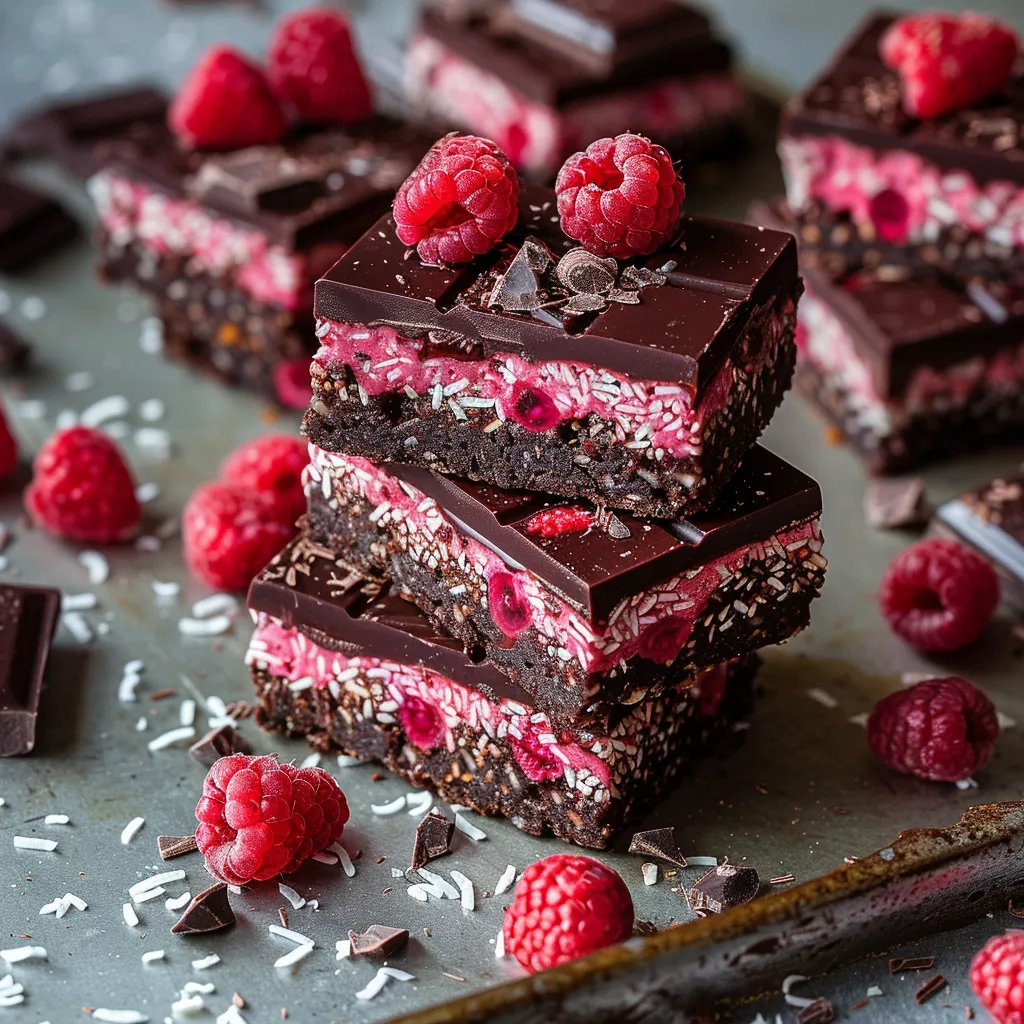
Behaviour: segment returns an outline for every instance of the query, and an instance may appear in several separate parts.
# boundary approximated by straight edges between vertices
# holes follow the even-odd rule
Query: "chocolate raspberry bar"
[[[458,641],[434,627],[418,609],[386,584],[370,584],[348,570],[332,551],[302,537],[284,550],[252,584],[248,601],[257,623],[247,656],[258,698],[257,720],[265,728],[306,736],[314,747],[377,760],[416,785],[428,787],[449,801],[507,818],[530,834],[551,833],[583,846],[605,848],[628,820],[648,809],[697,760],[734,733],[733,726],[751,709],[756,657],[717,666],[691,679],[676,670],[674,683],[656,697],[630,707],[605,705],[584,724],[560,727],[502,672],[467,655]]]
[[[314,395],[303,428],[318,447],[383,462],[412,463],[506,488],[526,489],[587,500],[647,516],[669,517],[708,506],[767,424],[789,386],[795,358],[795,310],[802,286],[796,269],[796,246],[788,234],[701,217],[683,217],[677,237],[648,256],[627,262],[588,253],[562,233],[551,190],[527,189],[521,193],[519,223],[495,249],[455,268],[428,266],[407,251],[386,215],[317,284],[315,309],[321,346],[312,367]]]
[[[815,482],[764,449],[753,448],[713,510],[686,521],[646,521],[523,492],[502,491],[399,464],[384,466],[313,448],[306,474],[308,536],[333,550],[362,576],[394,580],[440,628],[461,640],[475,661],[490,663],[531,694],[533,701],[559,723],[573,723],[596,702],[633,703],[670,685],[682,673],[692,673],[789,638],[806,626],[826,568],[819,525],[822,498]]]
[[[714,36],[706,16],[673,0],[642,0],[616,4],[593,0],[511,0],[492,4],[429,4],[409,45],[406,67],[406,101],[431,119],[493,139],[517,167],[540,181],[552,179],[565,157],[597,138],[628,131],[644,134],[665,145],[677,144],[690,165],[695,158],[725,154],[741,141],[748,96],[732,74],[730,48]]]
[[[378,120],[354,127],[301,135],[279,145],[254,147],[223,153],[205,153],[184,149],[165,128],[142,131],[104,147],[104,167],[89,183],[100,217],[101,275],[109,281],[130,283],[157,298],[169,353],[211,371],[230,383],[241,384],[296,405],[308,401],[307,367],[311,352],[313,283],[389,205],[395,189],[415,165],[428,143],[412,130],[389,121]],[[294,375],[301,377],[300,399],[292,398]]]
[[[783,115],[779,148],[787,183],[787,193],[805,249],[807,266],[820,266],[835,277],[860,267],[895,266],[913,270],[938,269],[960,278],[1024,284],[1024,76],[1017,74],[985,98],[934,117],[916,117],[907,112],[900,75],[886,65],[879,47],[895,17],[876,13],[860,26],[832,63],[805,92],[790,102]],[[956,53],[935,59],[956,61]]]
[[[929,532],[960,541],[968,545],[990,561],[1000,577],[1002,598],[1020,611],[1024,611],[1024,478],[997,478],[983,487],[938,506]]]

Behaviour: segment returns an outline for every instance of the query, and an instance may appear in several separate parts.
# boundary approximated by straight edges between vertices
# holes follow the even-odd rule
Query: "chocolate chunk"
[[[237,753],[252,754],[252,747],[231,725],[224,725],[209,732],[189,748],[190,755],[204,767],[209,768],[222,757]]]
[[[639,856],[652,857],[672,864],[680,868],[687,868],[687,861],[679,852],[674,835],[674,827],[665,827],[660,829],[638,832],[632,837],[628,852]]]
[[[20,370],[28,363],[31,348],[29,342],[22,337],[9,326],[0,321],[0,370]]]
[[[417,869],[432,860],[449,853],[454,830],[454,822],[450,820],[442,813],[436,809],[432,809],[417,825],[411,868]]]
[[[44,671],[59,611],[61,598],[60,592],[54,589],[18,586],[8,584],[0,586],[0,757],[30,753],[34,746]]]
[[[529,312],[541,308],[540,283],[536,272],[531,265],[530,257],[525,247],[520,249],[492,291],[488,305],[515,312]]]
[[[796,1024],[830,1024],[836,1019],[833,1006],[827,999],[821,997],[802,1009],[796,1017]]]
[[[5,177],[0,177],[0,272],[10,272],[22,269],[41,257],[49,254],[60,247],[77,233],[77,225],[56,200]]]
[[[219,882],[212,885],[193,899],[180,918],[171,929],[171,933],[184,935],[206,933],[222,929],[234,924],[236,919],[229,902],[227,884]]]
[[[594,295],[606,292],[615,284],[618,273],[618,264],[614,258],[602,258],[582,248],[572,248],[559,261],[556,268],[556,274],[560,282],[572,292]]]
[[[889,960],[889,968],[890,974],[895,974],[907,971],[912,971],[927,970],[934,966],[936,958],[933,956],[923,956],[921,957],[909,957],[893,958]]]
[[[751,901],[758,893],[760,886],[760,880],[757,872],[754,868],[729,864],[723,864],[709,870],[690,888],[688,897],[691,908],[696,912],[718,914]]]
[[[158,851],[162,860],[167,860],[198,850],[194,834],[186,836],[157,836]]]
[[[397,929],[381,925],[370,925],[363,934],[350,930],[348,934],[351,955],[377,959],[384,958],[405,947],[409,939],[409,932],[404,929]]]
[[[930,517],[931,510],[925,495],[925,481],[919,477],[904,478],[877,478],[868,480],[864,498],[865,515],[869,526],[878,529],[888,529],[921,525]]]
[[[940,974],[935,976],[921,986],[915,993],[915,998],[918,1005],[922,1005],[940,992],[946,987],[948,983],[944,976]]]

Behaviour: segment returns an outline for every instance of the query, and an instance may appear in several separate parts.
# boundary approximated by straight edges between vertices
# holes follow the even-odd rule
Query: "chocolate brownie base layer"
[[[973,399],[957,407],[914,415],[896,431],[880,435],[860,421],[846,391],[829,384],[808,360],[799,366],[796,376],[797,390],[809,397],[863,459],[869,472],[876,475],[894,475],[909,471],[927,463],[978,450],[991,445],[1024,440],[1024,391],[979,391]]]
[[[108,233],[101,231],[98,237],[101,256],[98,274],[106,283],[127,283],[156,298],[158,315],[164,326],[164,353],[208,373],[229,384],[241,386],[277,400],[274,371],[281,364],[314,354],[312,313],[293,313],[280,307],[257,300],[229,280],[191,267],[189,257],[169,252],[159,256],[136,243],[123,248],[113,243]]]
[[[567,799],[559,783],[530,780],[505,741],[486,738],[483,751],[477,746],[478,736],[463,724],[454,731],[456,757],[445,747],[428,753],[410,742],[399,721],[381,722],[373,712],[372,678],[363,685],[339,690],[340,700],[326,687],[292,691],[288,680],[261,667],[251,670],[257,698],[256,721],[265,729],[306,737],[315,750],[325,753],[337,750],[361,759],[377,761],[414,785],[429,788],[450,803],[469,806],[483,814],[506,817],[521,830],[534,835],[551,834],[581,846],[604,850],[627,823],[650,809],[674,784],[691,772],[697,760],[740,740],[744,733],[734,728],[752,709],[757,658],[730,665],[724,693],[712,714],[705,714],[698,699],[687,689],[651,701],[644,708],[652,727],[641,768],[624,781],[610,798],[597,802],[576,786]],[[615,736],[615,722],[605,722],[605,735]]]

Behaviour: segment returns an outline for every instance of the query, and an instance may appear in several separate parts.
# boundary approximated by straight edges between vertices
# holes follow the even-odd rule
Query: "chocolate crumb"
[[[769,885],[782,885],[791,883],[796,881],[796,876],[791,873],[774,877],[769,880]]]
[[[386,777],[381,773],[376,771],[371,774],[371,781],[376,782],[382,781]]]
[[[284,928],[288,928],[289,924],[287,911],[285,907],[278,907],[278,913],[281,924]]]
[[[852,1005],[848,1008],[850,1012],[861,1009],[869,1004],[870,1000],[866,998]]]
[[[822,996],[801,1010],[796,1019],[796,1024],[829,1024],[835,1020],[835,1014],[834,1009],[829,1001]]]
[[[660,930],[653,922],[645,920],[637,919],[634,923],[633,934],[637,936],[650,936],[655,934]]]
[[[969,1021],[974,1020],[975,1016],[973,1009],[969,1006],[965,1006],[965,1019]]]
[[[411,869],[418,869],[434,859],[449,853],[454,832],[454,821],[449,820],[446,816],[435,808],[420,821],[417,826],[411,865]]]
[[[672,864],[679,868],[687,868],[687,861],[679,852],[674,835],[674,827],[663,828],[635,833],[631,840],[628,852],[640,856],[653,857]]]
[[[149,694],[149,701],[160,701],[175,696],[178,692],[173,688],[165,688],[154,691]]]
[[[940,974],[935,976],[921,986],[915,993],[915,998],[918,1005],[922,1005],[945,988],[948,983],[944,976]]]
[[[158,851],[162,860],[167,860],[196,851],[198,848],[194,834],[186,836],[157,836]]]
[[[252,754],[252,748],[232,726],[226,725],[210,731],[189,748],[189,754],[204,767],[209,768],[222,757],[237,753]]]
[[[386,856],[382,856],[378,858],[377,858],[375,863],[379,865],[385,862],[386,862],[387,858]]]
[[[720,914],[724,911],[749,902],[756,897],[760,888],[760,877],[753,867],[723,864],[706,872],[689,890],[688,900],[692,909],[699,914],[704,913]]]
[[[425,927],[424,926],[423,931],[425,937],[431,937],[431,933],[429,927]]]
[[[925,495],[925,481],[919,477],[869,480],[865,493],[864,504],[865,515],[868,525],[876,529],[891,529],[923,525],[929,518],[931,509]]]
[[[236,919],[229,902],[227,885],[219,882],[206,889],[193,899],[171,930],[172,934],[200,934],[215,931],[234,924]]]
[[[225,707],[225,713],[230,717],[236,720],[239,720],[251,717],[254,711],[253,707],[248,701],[230,701]]]
[[[363,934],[350,930],[348,934],[351,955],[376,959],[384,958],[405,947],[409,939],[409,932],[405,929],[398,929],[380,925],[370,925]]]
[[[905,971],[914,971],[927,970],[933,967],[936,960],[936,956],[923,956],[921,957],[899,958],[892,958],[889,962],[889,968],[890,974],[896,974]]]
[[[443,976],[455,981],[460,982],[465,982],[466,978],[447,972],[442,972]]]

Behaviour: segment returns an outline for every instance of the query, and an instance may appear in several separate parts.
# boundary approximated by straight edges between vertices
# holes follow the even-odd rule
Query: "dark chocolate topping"
[[[219,930],[234,924],[236,919],[229,902],[227,884],[218,881],[195,897],[190,903],[180,918],[171,928],[172,934],[201,934]]]
[[[25,186],[9,178],[0,176],[0,273],[18,269],[59,246],[76,233],[76,224],[55,199]]]
[[[753,447],[712,508],[689,519],[673,521],[643,520],[621,512],[617,515],[630,534],[619,539],[600,529],[547,537],[527,530],[528,521],[539,511],[571,503],[553,500],[537,493],[500,490],[405,465],[389,464],[388,471],[436,500],[447,516],[499,553],[510,564],[525,567],[600,625],[622,597],[643,591],[733,551],[768,541],[777,533],[821,516],[821,496],[817,483],[761,446]]]
[[[237,753],[252,754],[252,747],[232,726],[226,725],[211,730],[189,748],[189,754],[204,767],[209,768],[222,757]]]
[[[452,19],[430,9],[424,14],[420,30],[469,62],[497,75],[531,101],[555,105],[620,86],[643,83],[663,76],[688,76],[727,69],[732,59],[728,46],[713,37],[707,17],[693,9],[670,0],[511,0],[486,16]]]
[[[144,137],[116,142],[103,149],[107,167],[171,195],[187,196],[218,215],[265,233],[271,240],[297,252],[321,242],[352,242],[388,207],[395,190],[414,168],[429,145],[429,140],[417,130],[380,117],[364,124],[303,135],[276,146],[253,147],[226,153],[203,154],[182,149],[167,128],[154,129]]]
[[[161,859],[166,861],[198,850],[197,842],[194,834],[186,836],[157,836],[158,851]]]
[[[417,826],[411,863],[411,869],[417,869],[429,862],[450,852],[455,823],[435,808],[420,820]]]
[[[61,602],[60,592],[54,589],[3,584],[0,588],[0,757],[29,753],[33,748],[44,672]]]
[[[389,215],[380,219],[316,285],[315,314],[340,322],[372,324],[387,323],[414,337],[438,329],[479,344],[485,353],[514,352],[534,360],[566,360],[605,367],[637,378],[677,382],[699,394],[741,336],[753,312],[777,297],[794,294],[799,287],[795,240],[788,234],[709,218],[684,216],[678,238],[642,262],[649,271],[666,270],[667,283],[640,288],[636,304],[606,303],[603,311],[559,317],[558,307],[541,310],[535,315],[488,306],[491,294],[526,240],[532,236],[544,244],[557,262],[576,244],[561,232],[551,189],[524,189],[521,195],[519,224],[506,238],[507,244],[467,264],[452,268],[426,266],[416,257],[408,258]],[[618,283],[624,285],[639,271],[625,264]]]
[[[749,866],[722,864],[706,872],[689,890],[688,897],[691,908],[696,912],[719,914],[733,907],[747,903],[757,895],[760,887],[760,881],[757,871]]]
[[[802,95],[789,102],[782,121],[782,135],[836,135],[856,144],[880,150],[891,149],[908,150],[944,169],[968,171],[979,183],[1005,179],[1024,183],[1024,74],[1014,79],[1004,92],[976,105],[922,122],[907,115],[902,106],[900,78],[882,62],[878,49],[879,40],[896,16],[891,14],[875,14],[869,17],[827,68]]]
[[[363,934],[350,930],[348,934],[351,955],[377,959],[382,959],[405,947],[409,940],[409,932],[405,929],[398,929],[382,925],[370,925]]]
[[[670,826],[657,829],[638,832],[632,837],[628,850],[630,854],[655,858],[671,864],[678,868],[684,869],[688,866],[685,857],[679,852],[674,833],[674,827]]]

